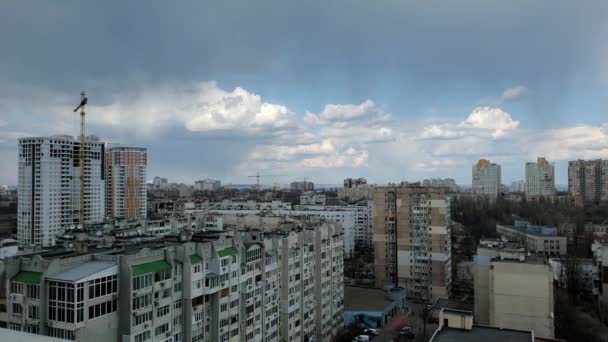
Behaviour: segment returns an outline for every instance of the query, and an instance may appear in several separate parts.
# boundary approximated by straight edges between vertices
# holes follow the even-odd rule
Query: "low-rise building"
[[[300,196],[300,205],[325,205],[326,203],[326,195],[322,193],[318,193],[311,191],[303,193]]]
[[[345,286],[344,291],[344,319],[345,325],[349,326],[353,324],[360,328],[382,328],[392,318],[406,310],[406,296],[405,289],[398,287],[386,290],[375,288],[351,286]]]
[[[526,250],[536,253],[541,253],[547,255],[567,255],[567,238],[564,236],[559,236],[557,228],[543,226],[533,225],[525,221],[516,220],[514,225],[496,225],[496,233],[512,241],[518,241],[523,243]]]

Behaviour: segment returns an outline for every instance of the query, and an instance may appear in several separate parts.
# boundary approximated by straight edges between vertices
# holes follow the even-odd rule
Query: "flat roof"
[[[448,328],[444,328],[436,333],[430,341],[433,342],[485,342],[489,341],[496,342],[532,342],[532,332],[521,331],[517,330],[505,329],[474,325],[471,330]]]
[[[386,291],[381,289],[361,287],[351,286],[344,286],[344,310],[363,311],[375,311],[379,312],[384,310],[392,301],[387,298]]]
[[[117,265],[115,262],[105,261],[89,261],[77,266],[53,275],[48,276],[48,279],[58,280],[63,281],[74,282]]]

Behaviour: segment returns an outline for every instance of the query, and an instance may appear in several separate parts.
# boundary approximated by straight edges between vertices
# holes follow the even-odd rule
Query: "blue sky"
[[[78,119],[71,111],[82,89],[86,89],[90,98],[88,131],[108,141],[149,147],[149,176],[161,175],[183,183],[210,176],[234,183],[249,182],[248,175],[259,172],[285,175],[266,181],[284,183],[304,176],[318,183],[340,183],[344,177],[364,177],[375,183],[449,176],[464,184],[470,183],[471,166],[478,158],[488,158],[503,165],[503,183],[523,178],[524,163],[542,155],[555,162],[557,183],[567,183],[566,160],[581,158],[608,158],[608,44],[607,1],[495,1],[491,0],[435,1],[259,1],[183,2],[150,1],[143,3],[112,1],[6,1],[0,4],[0,151],[0,185],[17,183],[16,140],[26,135],[77,134]]]

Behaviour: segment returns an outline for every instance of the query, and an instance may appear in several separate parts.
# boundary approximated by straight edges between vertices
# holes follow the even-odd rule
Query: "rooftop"
[[[344,286],[344,310],[363,311],[383,311],[387,305],[393,303],[387,297],[386,291],[381,289],[361,287],[351,286]]]
[[[495,328],[491,327],[474,325],[472,329],[470,330],[451,328],[445,328],[436,332],[429,342],[485,342],[489,341],[496,342],[532,342],[532,332],[521,331],[517,330]]]
[[[51,275],[48,278],[50,279],[63,281],[74,282],[85,278],[89,276],[107,269],[118,264],[107,261],[90,261],[84,263],[80,265],[57,274]]]

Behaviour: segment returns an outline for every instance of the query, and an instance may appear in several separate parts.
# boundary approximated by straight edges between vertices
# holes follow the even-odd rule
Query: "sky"
[[[525,163],[542,156],[555,163],[556,184],[567,184],[567,160],[608,157],[608,19],[608,1],[539,0],[379,1],[338,0],[328,1],[93,1],[27,1],[9,0],[0,2],[0,184],[17,184],[17,138],[79,133],[79,117],[73,112],[83,88],[89,96],[86,131],[108,142],[148,147],[148,177],[163,176],[173,181],[190,183],[198,179],[215,178],[234,183],[251,183],[257,169],[263,176],[261,183],[285,183],[305,178],[317,183],[338,184],[346,177],[364,177],[374,184],[448,176],[463,184],[471,184],[471,166],[482,157],[502,165],[502,183],[523,179]]]

